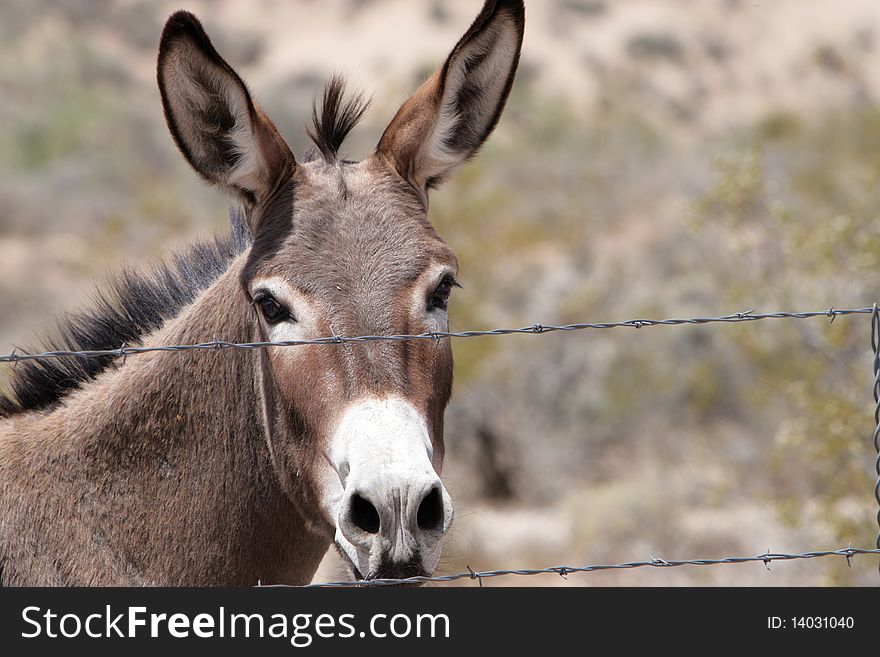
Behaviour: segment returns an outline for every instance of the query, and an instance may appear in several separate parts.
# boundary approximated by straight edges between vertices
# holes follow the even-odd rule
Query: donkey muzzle
[[[355,575],[363,579],[402,578],[431,574],[439,561],[442,539],[452,523],[453,515],[452,502],[432,463],[433,452],[425,420],[413,406],[403,399],[370,399],[353,404],[344,414],[334,434],[330,461],[337,473],[342,490],[331,511],[336,527],[336,544],[350,562]]]

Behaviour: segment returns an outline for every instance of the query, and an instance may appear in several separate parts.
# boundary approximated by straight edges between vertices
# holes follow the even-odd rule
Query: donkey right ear
[[[159,51],[157,74],[166,120],[175,142],[192,167],[209,182],[216,184],[240,199],[248,210],[268,196],[281,178],[291,173],[295,167],[295,159],[289,148],[272,123],[253,102],[245,85],[237,74],[216,51],[197,18],[188,12],[178,11],[169,18],[163,31]]]
[[[382,136],[377,151],[399,174],[424,195],[443,180],[452,170],[475,154],[495,127],[509,95],[519,61],[524,31],[524,6],[522,0],[485,0],[482,11],[471,27],[454,48],[443,66],[417,90],[398,112]]]

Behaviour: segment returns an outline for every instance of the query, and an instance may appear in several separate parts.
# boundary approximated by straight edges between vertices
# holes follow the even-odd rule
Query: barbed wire
[[[468,567],[468,572],[432,577],[414,577],[398,579],[377,579],[329,582],[305,585],[305,588],[359,588],[408,585],[430,583],[445,583],[464,579],[477,580],[482,586],[482,580],[507,576],[528,576],[554,574],[567,578],[569,574],[616,570],[626,570],[642,568],[669,568],[687,566],[709,566],[739,564],[754,562],[763,563],[769,569],[769,564],[776,561],[804,560],[837,556],[845,558],[850,568],[852,558],[861,555],[880,555],[880,547],[872,549],[847,547],[835,550],[814,551],[799,553],[778,553],[768,551],[759,555],[744,557],[730,557],[718,559],[700,559],[668,560],[651,556],[650,560],[611,564],[597,564],[581,566],[557,566],[533,569],[505,569],[482,571],[475,571]]]
[[[0,363],[15,363],[24,361],[75,357],[89,358],[123,357],[152,352],[176,352],[214,350],[247,350],[278,347],[319,346],[388,341],[393,342],[423,340],[438,340],[446,338],[467,338],[518,335],[540,335],[557,332],[627,328],[637,329],[660,326],[699,325],[718,323],[737,323],[777,319],[807,319],[825,317],[833,322],[837,317],[873,313],[872,306],[855,309],[831,309],[818,311],[758,313],[752,310],[714,317],[702,317],[659,319],[635,319],[615,322],[577,323],[561,325],[536,324],[520,328],[502,328],[486,330],[452,331],[435,331],[418,334],[343,336],[335,336],[302,340],[251,342],[241,343],[218,340],[203,343],[153,346],[133,346],[123,345],[115,349],[91,350],[58,350],[39,353],[18,353],[14,350],[9,354],[0,356]]]
[[[878,528],[880,528],[880,312],[876,303],[872,307],[871,330],[871,346],[874,358],[874,374],[873,393],[875,404],[874,413],[875,427],[873,435],[873,444],[876,454],[875,469],[877,476],[874,491],[874,495],[878,505],[877,520]],[[880,531],[877,532],[876,547],[880,549]]]

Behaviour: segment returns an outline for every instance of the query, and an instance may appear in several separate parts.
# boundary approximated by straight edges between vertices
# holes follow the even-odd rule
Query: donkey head
[[[454,253],[437,235],[427,218],[427,192],[479,149],[497,123],[513,82],[523,36],[524,10],[520,0],[487,0],[481,13],[442,66],[397,112],[372,155],[359,163],[339,159],[337,149],[366,108],[360,100],[343,101],[341,81],[334,79],[328,86],[311,136],[318,149],[298,162],[269,118],[257,107],[239,76],[217,53],[195,16],[180,11],[167,22],[160,46],[158,76],[167,123],[179,148],[198,174],[227,191],[243,209],[253,240],[241,272],[242,304],[252,306],[254,338],[278,342],[332,336],[408,334],[447,330],[447,304],[455,282],[457,263]],[[452,358],[449,340],[365,343],[261,350],[254,354],[263,423],[277,478],[285,491],[318,531],[332,537],[357,578],[404,577],[431,574],[439,560],[441,539],[453,520],[452,502],[438,476],[443,462],[443,414],[452,389]]]

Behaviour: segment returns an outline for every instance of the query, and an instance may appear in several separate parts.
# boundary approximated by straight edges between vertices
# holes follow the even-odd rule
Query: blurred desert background
[[[725,314],[729,312],[863,307],[880,298],[880,9],[877,0],[530,0],[521,71],[499,130],[479,157],[432,196],[431,219],[460,256],[462,284],[450,309],[454,329]],[[737,555],[874,545],[876,535],[869,319],[858,318],[627,330],[456,341],[456,394],[447,414],[445,481],[456,502],[456,519],[438,574],[475,570]],[[400,103],[442,60],[479,10],[480,0],[107,0],[1,0],[0,5],[0,352],[35,345],[58,311],[88,302],[89,292],[115,265],[148,263],[197,235],[225,231],[225,199],[190,172],[166,131],[154,78],[155,55],[164,18],[180,6],[198,14],[218,48],[244,79],[299,155],[306,144],[303,128],[314,96],[334,70],[375,96],[374,106],[348,143],[346,156],[365,157]],[[865,557],[783,563],[640,570],[484,581],[484,585],[877,585],[877,559]],[[344,576],[331,554],[317,575],[319,581]]]

